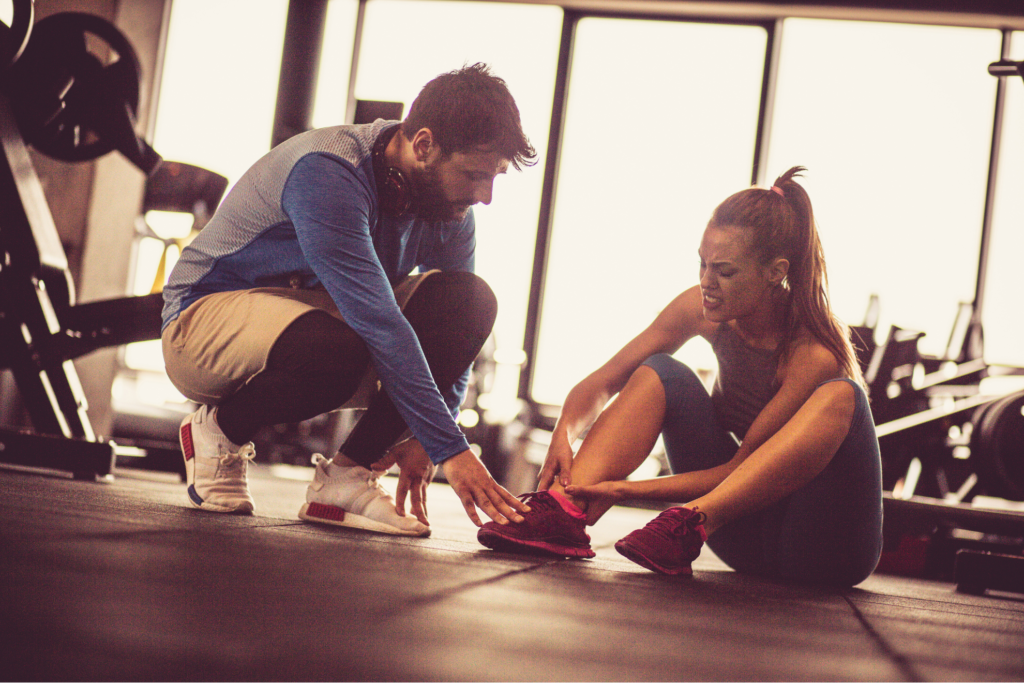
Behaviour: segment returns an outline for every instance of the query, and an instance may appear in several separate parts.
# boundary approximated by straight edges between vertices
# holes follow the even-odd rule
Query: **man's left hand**
[[[411,501],[411,513],[421,522],[429,526],[427,514],[427,490],[436,473],[436,468],[417,439],[411,438],[396,445],[386,454],[384,458],[372,466],[373,471],[385,472],[393,465],[397,464],[400,469],[396,493],[396,511],[403,517],[406,513],[405,507],[407,494]]]

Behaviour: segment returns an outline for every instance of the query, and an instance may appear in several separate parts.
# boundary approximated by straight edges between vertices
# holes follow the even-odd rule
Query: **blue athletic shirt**
[[[379,120],[371,124],[328,127],[300,134],[279,145],[254,164],[232,188],[206,227],[182,253],[164,289],[163,327],[200,298],[211,293],[262,287],[325,287],[348,325],[366,342],[380,380],[409,428],[435,464],[468,449],[468,442],[455,421],[467,387],[468,370],[453,387],[436,387],[416,335],[395,301],[392,286],[415,270],[474,271],[475,225],[472,210],[463,220],[430,223],[411,214],[396,218],[380,216],[371,152],[378,134],[398,123]]]

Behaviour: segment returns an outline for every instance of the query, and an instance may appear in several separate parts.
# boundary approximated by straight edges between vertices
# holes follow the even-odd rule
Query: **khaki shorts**
[[[192,304],[163,330],[162,349],[168,376],[177,389],[186,397],[201,404],[216,405],[227,399],[265,368],[271,348],[287,327],[299,317],[313,310],[320,310],[344,321],[329,294],[323,290],[302,290],[286,288],[256,288],[210,294]],[[378,390],[378,382],[371,363],[356,393],[342,408],[366,408],[371,397]],[[407,277],[395,287],[395,298],[403,309],[419,285],[436,270]]]

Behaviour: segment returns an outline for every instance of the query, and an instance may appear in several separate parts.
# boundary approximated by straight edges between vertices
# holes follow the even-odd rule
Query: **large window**
[[[985,68],[999,56],[1001,34],[995,30],[811,20],[785,21],[768,167],[775,175],[796,164],[810,169],[804,182],[813,202],[828,262],[832,299],[836,312],[850,324],[861,323],[871,294],[879,295],[881,316],[878,335],[885,335],[890,325],[927,332],[919,348],[935,356],[944,352],[959,302],[974,299],[993,118],[996,83]]]
[[[173,0],[153,146],[165,159],[193,164],[221,173],[233,184],[270,146],[287,11],[287,0],[260,0],[256,9],[252,0]],[[177,247],[152,238],[144,238],[139,242],[134,267],[134,294],[149,294],[162,257],[167,275],[178,257]],[[163,361],[159,340],[128,345],[124,360],[132,368],[163,372]],[[163,239],[182,238],[188,236],[192,222],[176,220],[174,216],[150,216],[150,225]],[[178,394],[168,385],[164,394],[172,399]]]
[[[697,246],[712,209],[730,194],[750,185],[767,33],[760,27],[592,18],[579,22],[574,52],[547,276],[532,397],[542,403],[560,404],[571,387],[613,355],[627,341],[644,329],[672,298],[698,282]],[[695,341],[685,346],[680,356],[699,367],[715,367],[708,348]]]
[[[357,99],[401,101],[407,110],[423,85],[437,75],[479,61],[490,65],[494,73],[505,80],[517,102],[526,133],[541,156],[537,166],[517,172],[513,169],[495,181],[492,205],[474,207],[477,223],[477,272],[491,285],[499,300],[499,312],[495,327],[496,358],[499,362],[492,396],[514,399],[517,390],[543,172],[550,118],[562,14],[556,7],[470,2],[425,2],[421,0],[376,0],[368,3],[355,91]]]
[[[345,119],[358,7],[358,0],[329,0],[318,74],[318,80],[312,119],[313,128],[325,127],[345,123]]]
[[[173,0],[172,11],[156,123],[154,147],[167,159],[195,164],[225,175],[232,184],[270,147],[287,11],[287,0]]]
[[[1024,170],[1024,83],[1018,76],[1007,79],[1007,93],[996,196],[983,316],[985,336],[985,358],[988,362],[1024,366],[1024,318],[1021,314],[1024,291],[1024,269],[1021,264],[1024,247]],[[1017,61],[1024,60],[1024,32],[1015,32],[1013,36],[1011,58]]]

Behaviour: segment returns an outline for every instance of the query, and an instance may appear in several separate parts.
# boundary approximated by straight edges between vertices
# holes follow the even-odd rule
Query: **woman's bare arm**
[[[836,358],[821,345],[813,342],[797,343],[784,367],[780,369],[781,386],[776,394],[753,422],[735,456],[726,463],[713,468],[648,480],[607,482],[585,487],[571,486],[565,490],[574,497],[611,503],[622,499],[635,499],[669,501],[687,501],[704,495],[716,488],[745,460],[791,419],[821,383],[842,376],[842,371]],[[608,507],[602,504],[598,509]]]
[[[695,286],[676,297],[645,330],[627,344],[599,369],[592,373],[571,390],[564,403],[553,433],[548,455],[540,474],[538,490],[546,490],[557,480],[564,485],[569,484],[569,472],[573,456],[572,445],[581,434],[592,425],[610,399],[622,389],[633,373],[650,356],[660,353],[673,353],[687,341],[699,334],[706,334],[713,325],[703,319],[700,286]]]

